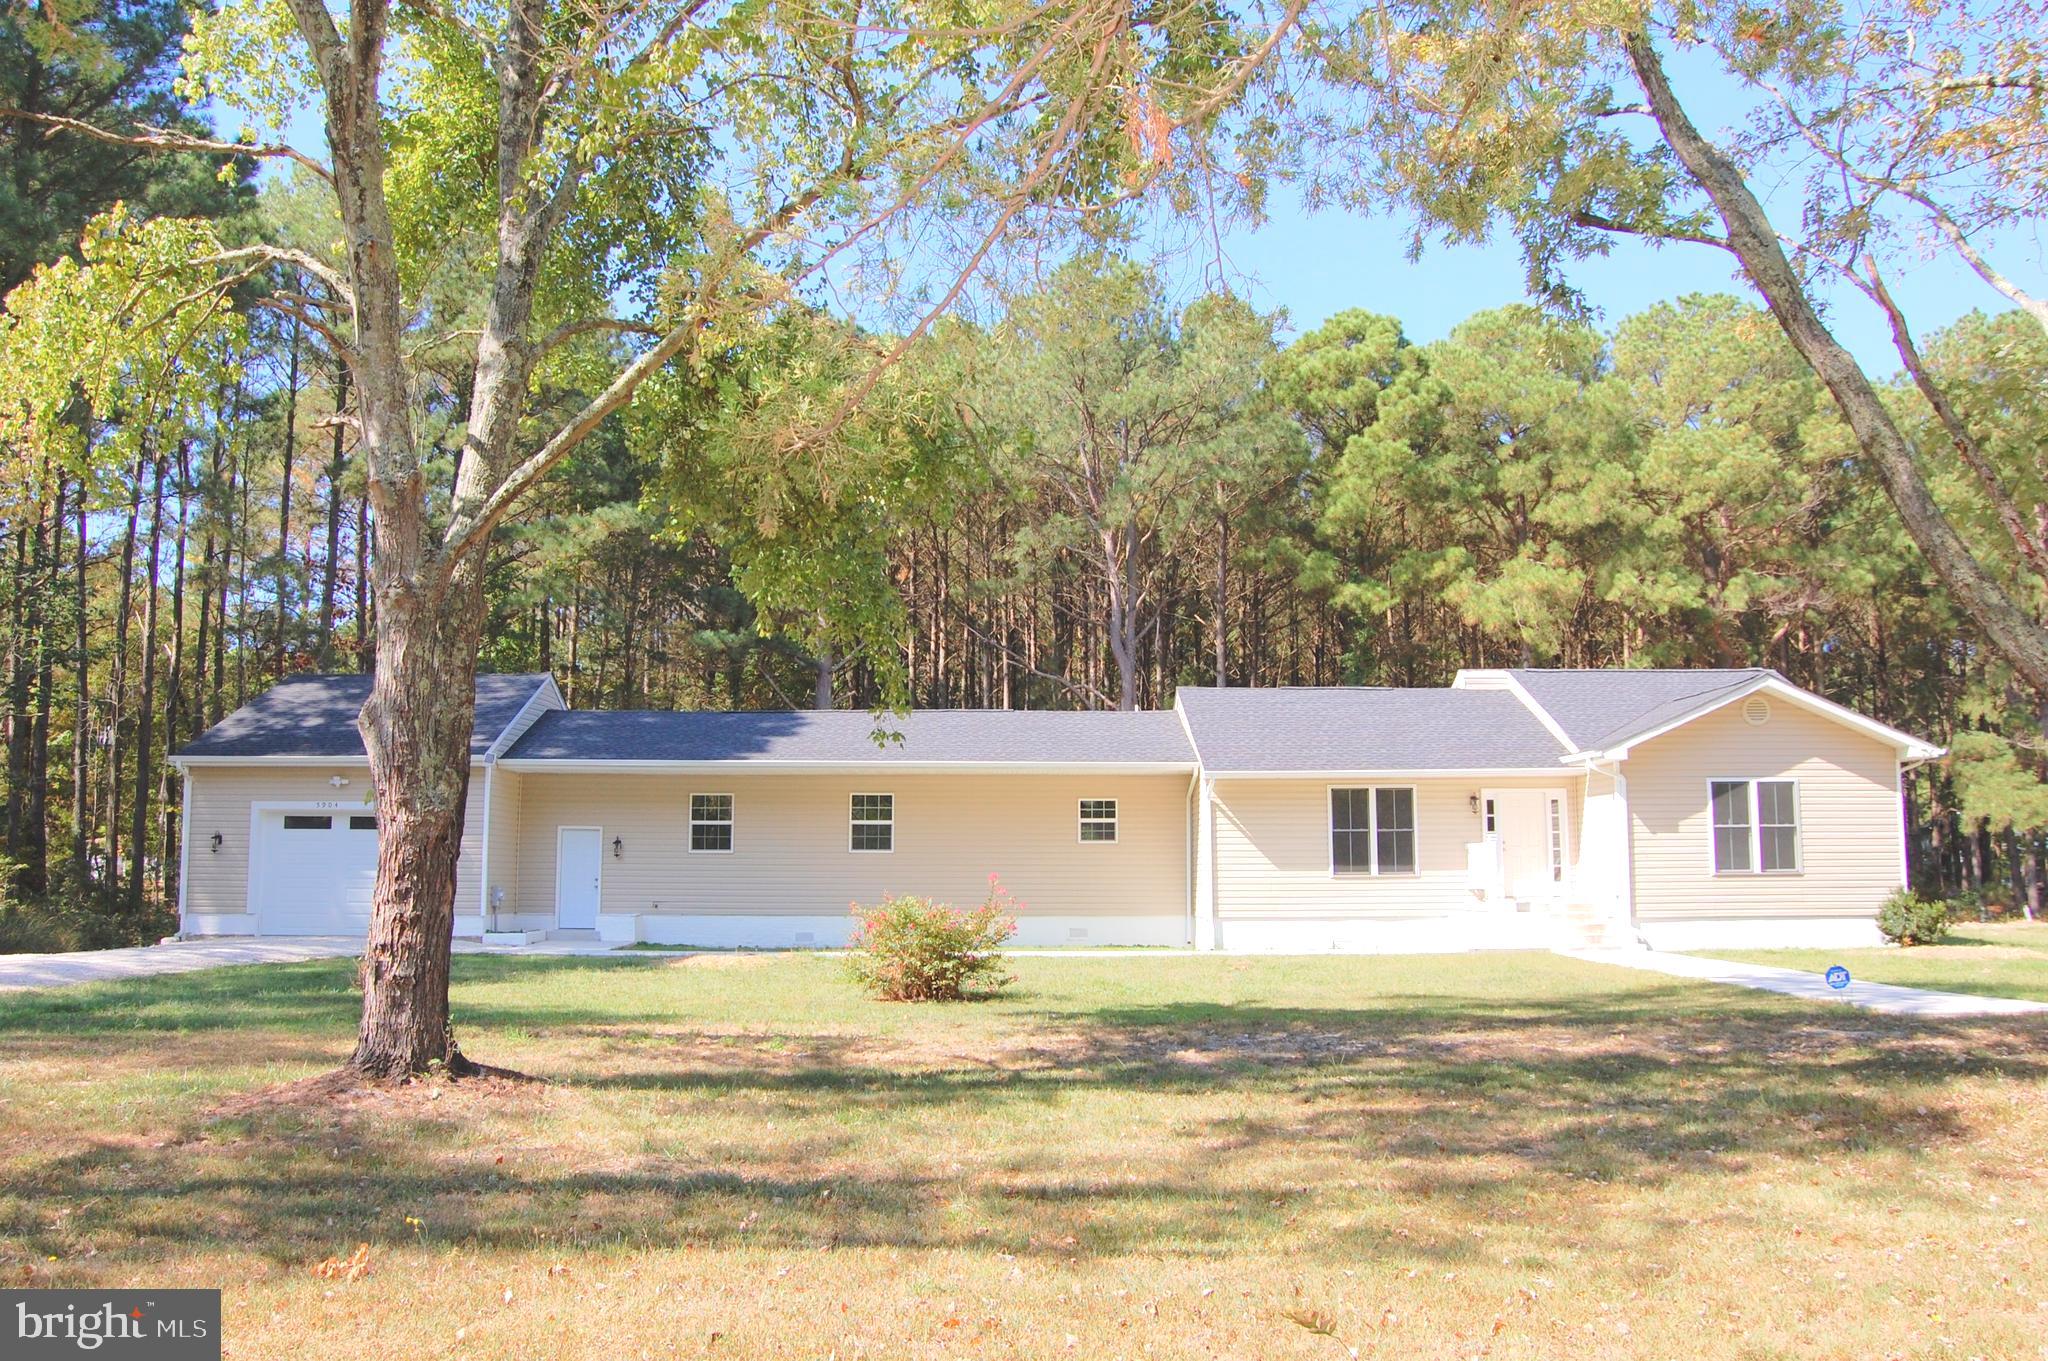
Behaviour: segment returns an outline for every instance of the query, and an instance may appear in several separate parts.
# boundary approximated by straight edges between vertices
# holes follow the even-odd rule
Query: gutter
[[[751,771],[774,774],[928,774],[989,773],[1083,775],[1121,774],[1162,775],[1189,773],[1197,768],[1189,762],[1070,762],[1002,761],[919,762],[886,760],[833,761],[736,758],[687,760],[529,757],[500,759],[493,763],[515,773],[578,772],[645,774],[713,772],[735,774]]]

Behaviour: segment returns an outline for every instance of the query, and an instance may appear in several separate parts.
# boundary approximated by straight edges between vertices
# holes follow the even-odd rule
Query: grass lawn
[[[1960,924],[1942,945],[1899,949],[1704,951],[1711,957],[1821,973],[1834,964],[1844,965],[1856,979],[1966,993],[2022,998],[2048,1002],[2048,923],[2023,923]]]
[[[234,1358],[1115,1357],[1739,1358],[2042,1357],[2048,1320],[2048,1023],[1913,1022],[1528,953],[1457,958],[1024,958],[1016,992],[995,1004],[921,1008],[862,1001],[827,957],[730,955],[675,960],[457,958],[455,1000],[463,1044],[474,1055],[554,1079],[549,1085],[435,1084],[316,1101],[259,1094],[342,1058],[357,1007],[347,961],[228,970],[0,998],[0,1263],[11,1283],[223,1286]],[[313,1269],[369,1245],[358,1279]]]

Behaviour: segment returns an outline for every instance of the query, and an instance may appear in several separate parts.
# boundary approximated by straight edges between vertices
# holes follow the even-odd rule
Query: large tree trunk
[[[391,1080],[420,1073],[441,1062],[458,1073],[466,1067],[450,1031],[448,989],[456,869],[463,833],[483,599],[480,563],[460,565],[444,599],[436,604],[382,582],[376,671],[360,723],[368,749],[379,823],[379,865],[363,968],[364,1000],[358,1042],[349,1066],[364,1075]]]

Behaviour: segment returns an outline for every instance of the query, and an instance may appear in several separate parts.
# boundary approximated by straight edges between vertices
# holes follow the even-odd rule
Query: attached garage
[[[370,920],[378,851],[375,794],[356,719],[372,684],[369,676],[307,676],[287,679],[208,730],[171,758],[185,779],[179,914],[184,935],[363,935]],[[552,680],[544,675],[478,677],[465,832],[456,869],[456,923],[470,935],[480,930],[486,908],[484,851],[493,814],[490,773],[495,757],[545,711],[562,703]]]
[[[374,813],[300,808],[254,808],[249,902],[258,935],[358,935],[366,931],[370,918],[378,851],[377,821]]]

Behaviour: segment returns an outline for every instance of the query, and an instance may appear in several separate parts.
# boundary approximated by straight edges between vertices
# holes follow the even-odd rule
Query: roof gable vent
[[[1768,701],[1760,695],[1749,697],[1742,707],[1742,716],[1747,723],[1753,726],[1762,726],[1770,719],[1771,709]]]

